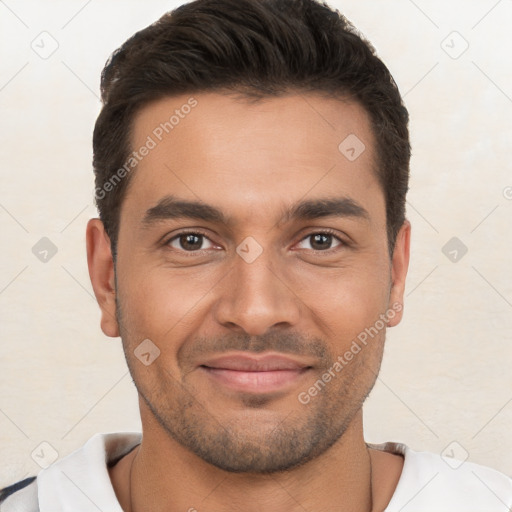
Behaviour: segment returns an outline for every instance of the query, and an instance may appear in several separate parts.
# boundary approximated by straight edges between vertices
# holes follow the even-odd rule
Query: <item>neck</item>
[[[343,435],[327,452],[299,467],[285,472],[266,475],[241,473],[230,473],[212,466],[179,445],[155,422],[146,422],[140,449],[134,451],[130,466],[131,485],[126,481],[128,491],[120,501],[123,509],[131,512],[160,511],[170,512],[188,510],[224,512],[243,510],[250,512],[264,510],[271,512],[282,512],[336,510],[364,512],[372,510],[372,477],[371,458],[363,438],[362,415],[360,410]]]

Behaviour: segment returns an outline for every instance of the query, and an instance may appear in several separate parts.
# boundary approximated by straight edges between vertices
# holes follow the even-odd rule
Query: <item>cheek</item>
[[[138,337],[149,338],[166,345],[169,339],[173,338],[182,339],[195,325],[195,321],[200,314],[204,314],[203,308],[207,301],[208,295],[222,276],[216,271],[209,272],[173,269],[167,269],[161,265],[145,266],[132,263],[124,272],[122,281],[123,285],[120,289],[123,307],[126,312],[124,320]]]
[[[388,286],[389,279],[386,265],[376,265],[374,261],[371,265],[353,264],[347,264],[346,268],[326,269],[313,268],[297,272],[295,282],[300,282],[299,295],[310,311],[314,312],[315,321],[324,332],[325,337],[349,341],[355,337],[366,328],[372,325],[387,308]]]

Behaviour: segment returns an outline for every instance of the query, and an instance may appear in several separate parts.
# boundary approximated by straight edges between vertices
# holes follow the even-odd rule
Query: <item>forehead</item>
[[[325,98],[315,95],[294,94],[251,103],[246,100],[216,93],[202,93],[164,98],[146,106],[135,116],[132,133],[132,149],[139,153],[127,195],[123,203],[123,210],[139,218],[166,194],[214,205],[244,222],[254,219],[255,212],[264,213],[281,212],[285,204],[295,204],[302,197],[348,196],[368,203],[369,209],[383,207],[382,195],[374,170],[376,160],[374,140],[368,114],[357,103]]]

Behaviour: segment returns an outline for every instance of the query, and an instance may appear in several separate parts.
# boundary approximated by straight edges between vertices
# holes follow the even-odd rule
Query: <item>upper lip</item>
[[[311,365],[288,356],[273,354],[268,354],[259,356],[243,354],[231,354],[212,358],[204,362],[200,365],[212,368],[251,372],[264,371],[293,370],[301,370],[310,367]]]

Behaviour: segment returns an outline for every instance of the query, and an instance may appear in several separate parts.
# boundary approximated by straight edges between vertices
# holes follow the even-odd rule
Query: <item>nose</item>
[[[274,328],[289,328],[296,325],[301,317],[301,311],[305,306],[297,294],[296,286],[287,277],[284,266],[285,262],[278,264],[272,258],[270,254],[265,251],[251,263],[238,255],[234,257],[233,266],[227,276],[223,279],[214,309],[216,321],[223,326],[232,330],[243,331],[248,334],[254,336],[262,335],[269,330]]]

